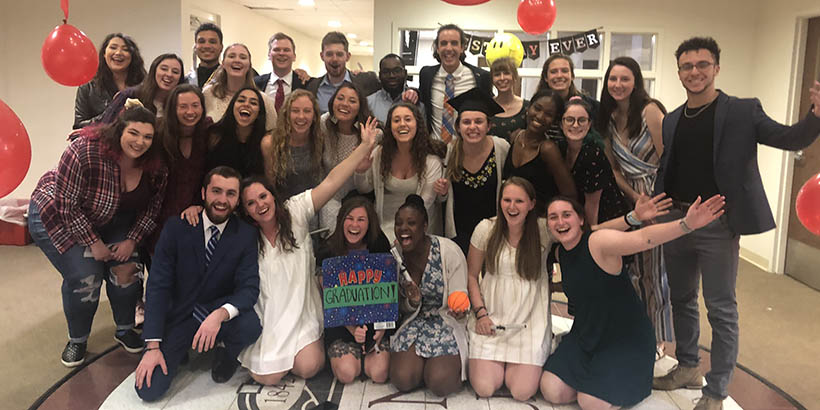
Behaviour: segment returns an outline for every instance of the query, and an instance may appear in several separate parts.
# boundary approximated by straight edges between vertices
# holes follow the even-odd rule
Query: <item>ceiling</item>
[[[299,4],[301,0],[232,0],[256,12],[293,28],[308,36],[320,40],[328,31],[339,31],[348,35],[348,40],[350,44],[350,53],[358,55],[373,55],[373,18],[374,0],[313,0],[314,6],[303,6]],[[327,22],[332,20],[341,23],[341,27],[330,27]],[[356,34],[356,39],[351,38],[349,33]]]

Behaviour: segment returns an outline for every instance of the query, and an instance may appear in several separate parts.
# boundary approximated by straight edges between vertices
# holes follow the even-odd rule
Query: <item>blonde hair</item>
[[[302,89],[295,90],[285,99],[272,134],[273,144],[271,156],[273,166],[266,170],[268,179],[273,182],[276,187],[280,187],[284,182],[288,169],[288,164],[291,160],[290,155],[289,143],[293,129],[289,114],[293,103],[297,98],[308,97],[314,109],[313,119],[307,140],[311,151],[311,161],[312,169],[321,173],[322,165],[321,161],[323,145],[323,135],[321,131],[318,102],[312,92]]]
[[[206,87],[211,88],[215,97],[222,99],[227,96],[227,73],[221,63],[207,82]],[[240,46],[244,48],[248,54],[249,67],[245,75],[244,82],[241,88],[248,87],[256,88],[253,72],[251,54],[247,46],[241,43],[234,43],[225,48],[223,55],[223,64],[225,57],[231,48],[235,46]]]

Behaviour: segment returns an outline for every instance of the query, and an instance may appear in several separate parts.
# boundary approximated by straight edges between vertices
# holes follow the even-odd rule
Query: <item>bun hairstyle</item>
[[[424,201],[419,195],[415,194],[409,194],[406,198],[404,203],[398,208],[397,213],[403,209],[408,207],[413,209],[420,213],[423,217],[425,224],[429,222],[428,214],[425,206]]]

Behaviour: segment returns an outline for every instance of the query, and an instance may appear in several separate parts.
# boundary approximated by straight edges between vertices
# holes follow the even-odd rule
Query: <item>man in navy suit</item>
[[[706,384],[702,389],[703,395],[694,409],[721,409],[738,356],[738,314],[735,288],[737,273],[740,235],[761,233],[774,228],[775,224],[763,187],[757,162],[757,143],[782,149],[797,150],[810,145],[820,134],[820,83],[815,82],[810,91],[814,107],[807,117],[792,126],[781,125],[766,115],[757,99],[742,99],[730,96],[715,88],[714,80],[720,70],[719,61],[720,51],[714,39],[696,37],[683,42],[676,51],[679,78],[687,93],[687,102],[665,117],[662,128],[664,148],[655,189],[656,193],[665,192],[673,199],[674,209],[668,216],[669,220],[681,217],[698,196],[705,199],[717,194],[725,196],[727,213],[709,225],[664,245],[663,250],[671,294],[678,364],[668,375],[655,379],[652,386],[656,389],[698,388],[702,386],[702,377],[698,369],[699,314],[698,309],[698,284],[702,279],[704,298],[712,331],[711,369],[706,375]],[[682,223],[680,228],[688,232],[688,227]]]
[[[453,98],[475,87],[479,88],[487,94],[492,95],[492,83],[490,73],[464,62],[467,39],[462,29],[452,23],[439,27],[433,47],[433,55],[440,64],[422,67],[419,74],[419,98],[425,108],[425,114],[428,131],[433,138],[442,140],[446,143],[450,141],[455,134],[455,120],[457,113],[449,104],[445,105],[445,101]]]
[[[205,177],[202,192],[205,208],[195,226],[181,219],[171,218],[166,222],[156,248],[147,285],[145,322],[143,326],[143,337],[146,341],[146,349],[136,371],[136,392],[144,401],[158,400],[167,390],[190,347],[201,352],[211,350],[219,340],[226,346],[217,348],[211,376],[219,384],[229,380],[238,366],[237,356],[243,348],[255,342],[261,332],[260,320],[253,309],[259,294],[257,230],[232,214],[239,202],[239,173],[232,168],[221,166],[213,169]]]
[[[273,99],[278,113],[285,98],[294,90],[299,89],[306,89],[306,84],[297,73],[293,71],[292,67],[296,57],[295,52],[295,43],[291,37],[284,33],[278,32],[269,39],[269,58],[272,64],[273,72],[255,77],[254,81],[257,88],[265,93]]]

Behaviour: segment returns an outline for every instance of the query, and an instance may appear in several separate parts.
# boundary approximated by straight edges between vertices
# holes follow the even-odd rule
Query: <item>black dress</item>
[[[460,181],[452,181],[454,199],[453,213],[456,236],[453,240],[461,248],[465,255],[468,253],[471,237],[474,229],[482,219],[489,218],[496,215],[496,196],[498,180],[497,172],[499,172],[494,148],[493,148],[481,168],[474,174],[462,168],[462,177]]]
[[[557,185],[547,165],[541,158],[539,144],[539,151],[533,159],[523,164],[519,167],[514,167],[512,158],[515,146],[511,147],[505,162],[502,175],[505,180],[513,176],[518,176],[527,180],[533,185],[536,192],[536,205],[535,209],[540,217],[546,216],[546,205],[548,201],[559,193]]]
[[[585,140],[571,170],[571,174],[578,191],[578,198],[581,203],[585,203],[585,194],[601,190],[597,219],[598,223],[606,221],[625,214],[631,209],[624,195],[617,186],[611,166],[604,153],[603,148],[595,142]],[[566,140],[557,143],[565,159],[568,148]]]
[[[207,156],[205,170],[206,173],[217,166],[228,166],[239,172],[243,178],[255,175],[264,175],[264,166],[261,156],[261,148],[257,147],[253,148],[247,143],[243,143],[236,141],[229,141],[223,138],[217,145]]]
[[[526,128],[526,112],[530,101],[524,100],[520,111],[514,115],[509,117],[504,117],[494,116],[490,118],[490,128],[488,134],[502,138],[510,143],[510,136],[513,131]]]
[[[608,274],[597,265],[590,254],[588,246],[589,233],[584,233],[578,245],[569,251],[559,246],[559,255],[564,291],[575,303],[575,318],[570,332],[563,337],[557,349],[547,360],[544,369],[554,374],[575,390],[594,396],[617,406],[632,406],[650,395],[654,368],[655,335],[645,309],[635,293],[628,277],[623,271],[616,276]]]

